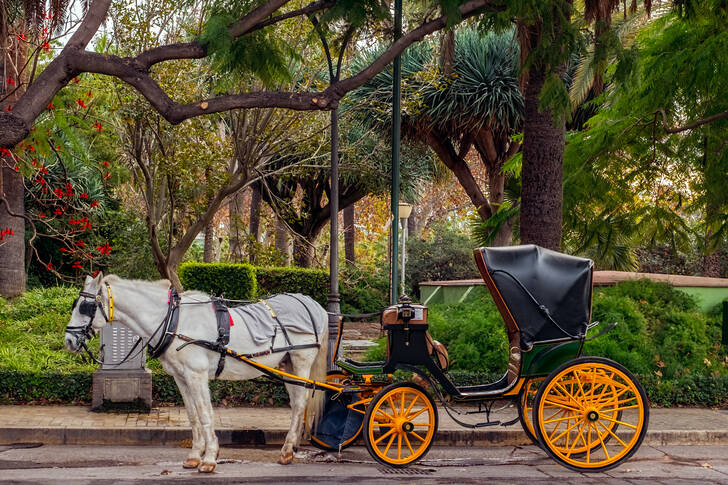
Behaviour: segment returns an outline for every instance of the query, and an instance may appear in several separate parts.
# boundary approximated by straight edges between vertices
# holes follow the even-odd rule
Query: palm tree
[[[28,59],[31,43],[41,44],[39,32],[44,25],[47,32],[54,32],[58,26],[63,24],[63,17],[68,4],[68,0],[53,0],[48,6],[44,0],[0,0],[0,112],[5,112],[19,99],[32,79],[33,73],[29,71],[35,64]],[[26,276],[25,263],[25,225],[24,188],[22,176],[14,169],[15,163],[9,154],[0,152],[0,228],[11,229],[14,235],[0,244],[0,296],[10,297],[20,295],[25,289]],[[35,56],[39,53],[41,49],[36,49]]]
[[[403,94],[402,134],[413,143],[427,146],[435,152],[442,163],[454,174],[476,208],[478,214],[483,221],[491,219],[504,202],[507,174],[502,170],[505,163],[519,151],[520,144],[511,138],[520,128],[524,106],[518,83],[518,47],[511,32],[483,35],[475,29],[465,29],[456,33],[451,74],[446,74],[435,65],[436,53],[433,44],[423,43],[413,46],[402,56]],[[378,127],[382,133],[389,133],[391,102],[391,70],[385,70],[359,89],[351,93],[351,110],[362,120]],[[479,185],[466,158],[473,147],[485,170],[488,181],[486,188]],[[506,246],[512,239],[512,224],[510,220],[501,226],[492,243]],[[359,69],[378,53],[377,48],[354,60],[353,69]]]

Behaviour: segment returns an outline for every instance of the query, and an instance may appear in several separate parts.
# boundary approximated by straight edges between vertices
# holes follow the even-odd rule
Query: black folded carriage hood
[[[566,338],[579,339],[584,337],[591,315],[593,261],[560,253],[533,245],[480,248],[487,271],[483,278],[490,277],[520,330],[521,348],[528,351],[535,343]]]

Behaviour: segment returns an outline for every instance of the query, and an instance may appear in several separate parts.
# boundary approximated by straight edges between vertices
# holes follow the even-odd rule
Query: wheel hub
[[[585,416],[586,420],[590,422],[594,422],[598,420],[599,418],[599,414],[597,410],[593,408],[591,408],[586,411]]]
[[[407,421],[402,424],[401,429],[406,433],[412,432],[414,428],[414,426],[411,422]]]

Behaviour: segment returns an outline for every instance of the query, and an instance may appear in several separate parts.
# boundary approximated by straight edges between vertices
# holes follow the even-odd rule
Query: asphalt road
[[[620,467],[605,473],[583,474],[570,471],[553,462],[536,446],[514,447],[434,447],[420,465],[397,471],[374,463],[363,447],[353,447],[339,456],[307,448],[298,453],[296,463],[286,466],[276,465],[279,449],[271,447],[249,448],[222,448],[216,473],[204,475],[180,467],[187,450],[172,447],[92,446],[45,446],[29,443],[0,446],[0,483],[67,483],[90,484],[171,482],[176,483],[325,483],[410,483],[418,485],[468,483],[508,484],[515,483],[605,484],[618,483],[643,484],[697,484],[728,483],[728,446],[672,446],[658,447],[642,446],[637,455]]]

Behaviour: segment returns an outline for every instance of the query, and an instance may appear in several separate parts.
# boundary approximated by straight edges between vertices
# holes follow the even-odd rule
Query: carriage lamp
[[[401,272],[400,285],[401,289],[400,294],[405,294],[405,271],[406,249],[406,242],[408,226],[407,221],[411,214],[413,206],[410,204],[403,202],[398,203],[399,216],[402,226],[401,265]]]

